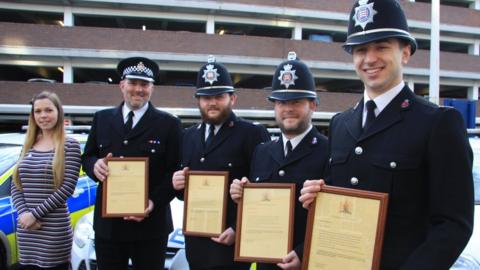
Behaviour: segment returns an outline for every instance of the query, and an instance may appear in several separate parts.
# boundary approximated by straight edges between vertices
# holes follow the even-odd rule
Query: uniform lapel
[[[233,132],[237,119],[234,113],[232,112],[229,117],[223,124],[213,139],[213,140],[207,148],[205,148],[204,154],[207,154],[212,151],[216,148],[220,146],[225,140],[233,134]]]
[[[123,104],[122,104],[114,110],[113,117],[112,125],[114,130],[123,138],[125,134],[125,124],[124,122],[122,110]]]
[[[205,144],[205,123],[201,123],[203,124],[198,124],[194,131],[193,132],[193,139],[192,143],[193,143],[195,147],[194,149],[197,149],[198,152],[204,152]]]
[[[144,130],[150,127],[150,126],[153,122],[154,116],[155,118],[154,111],[155,109],[151,103],[149,103],[147,111],[145,113],[140,120],[126,136],[127,138],[131,138],[143,133]]]
[[[318,131],[317,131],[314,126],[310,131],[301,141],[293,151],[289,157],[284,160],[284,164],[282,165],[287,165],[296,161],[311,153],[312,151],[312,145],[313,145],[317,144],[319,137],[319,135],[317,135]]]
[[[279,164],[282,165],[285,161],[285,155],[282,137],[281,134],[278,139],[273,143],[272,148],[274,148],[270,152],[271,157]]]
[[[363,133],[359,139],[359,141],[364,140],[384,130],[402,120],[402,112],[409,109],[412,104],[414,97],[412,92],[406,85],[402,90],[385,108],[377,117],[371,126]]]
[[[285,158],[284,146],[282,136],[278,140],[273,147],[273,151],[271,151],[271,155],[274,160],[280,165],[280,167],[286,166],[299,160],[308,155],[313,151],[312,147],[317,144],[320,137],[320,135],[314,126],[310,131],[302,140],[293,151],[289,157]]]
[[[345,122],[346,127],[351,136],[357,140],[361,135],[363,131],[362,126],[363,104],[363,97],[352,109],[346,117],[348,119]]]

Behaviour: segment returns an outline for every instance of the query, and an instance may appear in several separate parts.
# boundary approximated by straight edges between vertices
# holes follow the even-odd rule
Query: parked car
[[[94,246],[93,211],[91,211],[83,216],[78,222],[74,232],[74,238],[72,250],[72,258],[71,262],[72,270],[97,270],[96,258]],[[186,260],[184,248],[184,237],[182,233],[183,213],[183,202],[175,198],[170,204],[172,214],[174,229],[169,235],[165,265],[164,269],[177,270],[188,270],[189,268]]]
[[[18,259],[18,252],[16,242],[16,227],[17,213],[14,207],[10,193],[10,189],[14,167],[20,154],[25,135],[20,133],[9,133],[7,134],[0,134],[0,224],[0,269],[5,269],[12,264],[16,263]],[[73,195],[69,198],[67,202],[70,213],[73,227],[81,217],[92,210],[95,200],[97,184],[82,172]],[[78,140],[82,146],[82,150],[87,138],[87,134],[67,134]]]
[[[466,247],[451,269],[452,270],[468,269],[469,270],[480,270],[480,137],[471,137],[470,142],[471,146],[474,153],[473,172],[474,183],[475,205],[474,224],[474,228],[473,233]]]

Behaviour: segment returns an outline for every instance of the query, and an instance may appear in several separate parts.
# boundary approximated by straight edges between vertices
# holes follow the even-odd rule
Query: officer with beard
[[[201,67],[197,77],[197,90],[195,95],[203,122],[186,130],[183,138],[182,153],[181,157],[183,169],[175,172],[172,178],[172,183],[175,190],[183,192],[185,185],[185,174],[190,170],[215,171],[229,171],[229,185],[233,179],[248,175],[250,170],[252,154],[256,146],[260,143],[270,140],[268,133],[265,128],[239,118],[233,113],[232,108],[237,101],[230,75],[224,65],[216,62],[214,58],[210,56],[207,63]],[[211,238],[207,237],[186,236],[186,253],[190,269],[195,270],[212,269],[221,270],[249,269],[250,265],[245,263],[237,263],[233,261],[235,233],[234,228],[236,221],[236,206],[230,199],[227,204],[227,228],[220,236]]]
[[[307,66],[297,58],[295,52],[289,52],[288,60],[280,64],[277,68],[272,81],[272,92],[268,99],[274,103],[275,117],[282,134],[278,140],[258,145],[253,156],[250,180],[263,183],[296,183],[296,197],[300,195],[300,190],[307,179],[318,179],[323,178],[328,156],[327,149],[327,138],[318,132],[311,122],[313,112],[317,109],[318,102],[313,77]],[[257,264],[257,270],[274,269],[300,269],[301,261],[303,254],[303,243],[305,235],[307,212],[297,200],[295,205],[294,234],[293,239],[294,249],[285,256],[282,263],[276,264]],[[233,200],[237,202],[243,196],[243,187],[249,180],[245,177],[240,180],[235,179],[230,187],[230,194]]]

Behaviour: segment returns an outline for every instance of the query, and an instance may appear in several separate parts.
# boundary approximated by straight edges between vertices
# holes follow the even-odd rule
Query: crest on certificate
[[[352,204],[350,200],[348,199],[346,199],[341,201],[339,207],[339,211],[340,213],[345,214],[351,215],[352,213]]]
[[[267,202],[271,201],[271,197],[270,199],[271,196],[269,191],[266,191],[262,193],[262,196],[261,201],[263,202]]]

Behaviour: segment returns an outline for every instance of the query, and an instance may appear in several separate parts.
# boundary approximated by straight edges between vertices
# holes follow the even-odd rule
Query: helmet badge
[[[210,64],[205,67],[207,68],[203,70],[204,73],[202,77],[203,77],[206,83],[210,83],[211,86],[215,81],[218,81],[218,77],[221,75],[217,72],[217,69],[214,69],[214,65]]]
[[[374,3],[367,4],[369,0],[359,0],[359,6],[355,8],[355,13],[353,17],[355,21],[355,26],[361,26],[364,31],[366,26],[369,23],[373,23],[373,18],[377,13],[377,11],[373,9],[373,7]]]
[[[295,80],[299,78],[295,75],[296,71],[297,70],[292,70],[292,68],[293,66],[289,64],[283,66],[283,70],[280,71],[280,74],[278,78],[280,80],[281,84],[282,85],[283,85],[288,89],[290,85],[295,85]]]

